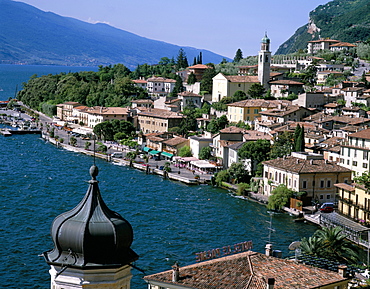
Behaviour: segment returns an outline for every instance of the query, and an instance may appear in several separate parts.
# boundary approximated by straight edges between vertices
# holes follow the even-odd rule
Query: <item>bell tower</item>
[[[261,43],[261,50],[259,51],[258,58],[258,79],[260,83],[266,90],[269,89],[270,73],[271,54],[270,49],[270,40],[267,36],[267,33],[264,34],[266,35],[262,38]]]
[[[90,168],[90,174],[92,178],[89,182],[89,187],[83,199],[75,208],[56,217],[52,224],[51,233],[55,248],[43,253],[44,258],[51,268],[49,272],[51,276],[51,289],[70,289],[83,288],[96,289],[100,288],[123,289],[130,289],[131,275],[131,263],[137,260],[138,256],[130,247],[133,240],[133,231],[130,223],[117,213],[109,209],[102,199],[96,178],[98,174],[98,169],[95,165]]]

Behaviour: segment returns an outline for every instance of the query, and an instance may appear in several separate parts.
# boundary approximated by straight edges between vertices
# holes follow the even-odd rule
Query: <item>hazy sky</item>
[[[102,22],[138,35],[148,38],[182,46],[189,46],[201,49],[206,49],[227,57],[233,58],[238,47],[242,50],[243,56],[256,55],[260,48],[260,42],[266,31],[271,41],[271,50],[273,54],[279,46],[285,41],[300,27],[308,22],[309,12],[319,5],[328,3],[330,0],[266,0],[262,1],[232,0],[225,1],[217,0],[188,0],[184,1],[174,0],[75,0],[21,0],[44,11],[53,12],[62,16],[67,16],[91,23]]]

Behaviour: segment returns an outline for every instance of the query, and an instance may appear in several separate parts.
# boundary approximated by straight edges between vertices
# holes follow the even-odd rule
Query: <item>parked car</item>
[[[323,203],[320,207],[319,209],[321,211],[319,212],[330,213],[334,211],[334,204],[332,203]]]

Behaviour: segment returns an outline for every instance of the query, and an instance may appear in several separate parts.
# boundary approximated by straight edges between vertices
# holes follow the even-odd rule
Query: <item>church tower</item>
[[[98,174],[98,169],[95,165],[90,168],[90,174],[92,178],[89,182],[89,187],[83,199],[75,208],[56,217],[52,224],[51,233],[55,248],[42,254],[51,268],[49,272],[51,276],[51,289],[70,289],[83,288],[96,289],[100,288],[123,289],[130,289],[131,275],[131,263],[137,260],[138,256],[130,247],[133,240],[133,231],[130,223],[117,213],[109,209],[102,199],[96,178]]]
[[[266,35],[262,38],[261,43],[261,50],[259,51],[258,58],[258,79],[261,85],[268,91],[269,87],[268,83],[270,80],[270,67],[271,59],[270,44],[270,40],[267,36],[267,33],[264,34]]]

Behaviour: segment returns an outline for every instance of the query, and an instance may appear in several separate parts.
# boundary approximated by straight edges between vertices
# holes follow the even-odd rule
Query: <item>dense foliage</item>
[[[57,75],[47,75],[39,77],[36,75],[32,76],[28,82],[23,84],[23,89],[18,94],[18,99],[32,108],[48,114],[55,111],[50,105],[54,105],[68,101],[74,101],[89,106],[116,106],[120,107],[128,105],[132,99],[137,99],[146,98],[147,94],[142,88],[135,86],[129,77],[131,71],[121,63],[113,66],[100,66],[97,72],[89,71],[85,71],[73,73],[61,73]],[[46,102],[50,106],[45,106]]]
[[[305,25],[297,29],[294,35],[281,45],[275,54],[284,54],[293,53],[297,51],[306,49],[307,45],[307,41],[314,40],[321,38],[327,38],[336,39],[345,42],[354,43],[358,41],[365,41],[369,39],[370,35],[369,19],[370,15],[370,5],[368,0],[334,0],[319,6],[316,9],[310,12],[310,22],[315,24],[319,29],[315,32],[308,33],[308,25]]]
[[[293,195],[294,191],[288,188],[285,185],[281,184],[279,186],[272,190],[271,194],[268,199],[268,203],[267,208],[273,210],[281,210],[282,208],[283,207],[287,205],[290,199]]]
[[[323,227],[316,231],[311,237],[302,239],[300,249],[305,253],[317,257],[319,257],[349,265],[350,264],[358,264],[359,260],[359,248],[347,239],[346,240],[346,235],[343,231],[341,227]]]

